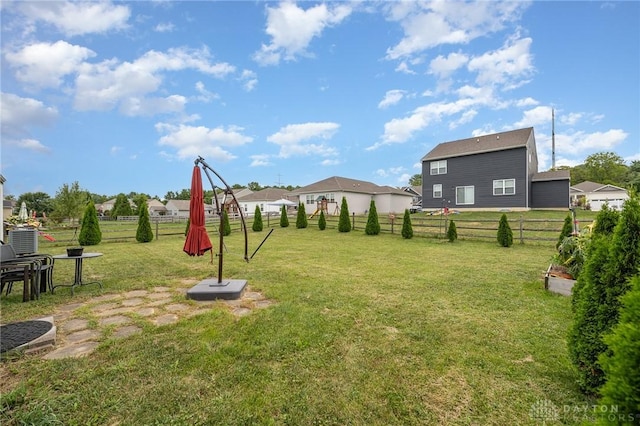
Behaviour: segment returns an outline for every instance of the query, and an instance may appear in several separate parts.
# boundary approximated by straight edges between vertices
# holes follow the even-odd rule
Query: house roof
[[[256,191],[241,197],[237,197],[239,202],[271,201],[275,201],[282,198],[286,198],[293,195],[291,192],[284,189],[278,188],[266,188],[259,191]]]
[[[171,205],[179,210],[184,210],[189,211],[190,209],[190,200],[168,200],[167,204],[171,203]]]
[[[363,181],[347,178],[334,176],[292,191],[296,195],[304,193],[333,192],[348,192],[370,194],[382,194],[386,193],[410,196],[412,195],[400,189],[387,186],[380,186],[370,182]]]
[[[626,192],[627,191],[623,188],[608,184],[603,184],[589,181],[585,181],[578,184],[571,186],[571,190],[577,192],[581,192],[586,193],[602,191],[622,191]]]
[[[554,170],[552,171],[548,171],[536,173],[532,178],[532,182],[539,181],[567,180],[570,180],[570,170]]]
[[[529,139],[533,132],[533,127],[521,129],[487,135],[473,137],[439,144],[423,157],[421,161],[428,161],[468,155],[516,148],[525,147]]]

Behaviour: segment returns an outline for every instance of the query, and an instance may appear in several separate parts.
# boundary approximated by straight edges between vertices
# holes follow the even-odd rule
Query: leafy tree
[[[167,200],[190,200],[191,196],[191,192],[190,189],[181,189],[183,190],[177,192],[171,191],[169,191],[166,193],[164,198]]]
[[[497,239],[499,243],[502,247],[510,247],[513,243],[513,234],[508,222],[506,214],[503,214],[500,219],[498,229],[497,235]]]
[[[366,235],[379,235],[381,228],[379,223],[378,216],[375,201],[371,199],[370,206],[368,216],[367,225],[366,223],[365,231]]]
[[[410,177],[409,182],[408,182],[410,186],[422,186],[422,174],[414,174],[414,175]]]
[[[132,209],[132,214],[134,215],[138,215],[139,217],[141,207],[144,207],[145,210],[148,210],[147,200],[151,197],[145,194],[135,194],[131,197],[130,197],[133,201],[135,208]]]
[[[600,402],[604,406],[616,406],[619,414],[627,417],[640,414],[640,279],[640,275],[636,275],[630,282],[630,289],[621,299],[620,319],[617,325],[613,327],[612,332],[604,338],[610,352],[601,355],[600,362],[606,377],[606,382],[601,390],[602,398]]]
[[[80,233],[78,239],[79,244],[82,246],[88,246],[100,244],[102,234],[99,225],[96,208],[92,200],[90,200],[84,213]]]
[[[556,245],[556,249],[558,249],[563,242],[564,242],[565,238],[570,237],[573,233],[573,219],[571,214],[569,214],[565,217],[562,229],[557,242]]]
[[[121,193],[116,196],[115,202],[110,214],[111,218],[116,218],[120,216],[133,216],[133,211],[131,207],[130,203],[128,199],[124,193]]]
[[[231,227],[229,217],[226,209],[223,209],[222,220],[223,221],[222,228],[223,236],[229,236],[231,233]]]
[[[587,180],[604,184],[612,184],[618,186],[624,186],[628,169],[624,162],[623,158],[612,152],[601,152],[590,155],[585,159],[584,166],[587,176]]]
[[[403,222],[401,234],[404,239],[411,239],[413,236],[413,232],[410,214],[409,209],[405,209],[403,218]]]
[[[140,204],[138,216],[138,225],[136,235],[136,240],[141,243],[149,242],[153,240],[153,232],[151,226],[148,208],[146,208],[146,199],[139,198]]]
[[[54,209],[51,215],[55,218],[62,219],[69,219],[71,223],[81,215],[87,200],[87,195],[86,191],[80,189],[79,184],[76,180],[72,185],[64,184],[57,192],[54,201]]]
[[[580,385],[586,393],[596,393],[604,383],[605,377],[598,359],[608,349],[602,337],[609,333],[618,322],[621,296],[627,293],[630,287],[629,280],[640,270],[640,206],[637,197],[632,197],[624,203],[620,218],[614,230],[612,238],[598,233],[594,233],[583,271],[579,276],[573,291],[574,322],[571,327],[568,340],[570,357],[578,372]]]
[[[299,203],[299,204],[296,221],[296,228],[299,229],[307,228],[308,224],[308,220],[306,216],[306,213],[304,203]]]
[[[450,219],[449,224],[447,231],[447,237],[450,242],[454,242],[457,238],[457,231],[455,223],[452,219],[451,221]]]
[[[351,232],[351,222],[349,216],[349,212],[346,197],[342,197],[340,212],[338,228],[339,232]]]
[[[258,182],[252,182],[254,181],[247,183],[247,188],[254,192],[259,191],[262,189]]]
[[[636,160],[631,162],[628,173],[627,183],[629,188],[633,190],[636,194],[640,194],[640,160]]]
[[[28,211],[34,210],[38,215],[44,213],[49,216],[54,209],[54,201],[47,193],[41,192],[29,192],[23,194],[18,197],[16,204],[19,206],[24,202],[25,202]]]
[[[263,229],[263,224],[262,217],[260,209],[258,205],[257,204],[255,209],[254,216],[254,220],[252,226],[252,230],[255,232],[261,232]]]
[[[287,214],[286,206],[283,205],[281,210],[280,225],[280,226],[284,228],[289,226],[289,222]]]
[[[325,230],[326,228],[326,219],[323,211],[321,210],[318,222],[318,226],[320,230]]]

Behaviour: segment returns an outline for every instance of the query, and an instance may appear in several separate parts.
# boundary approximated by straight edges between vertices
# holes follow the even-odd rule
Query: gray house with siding
[[[424,211],[446,207],[461,210],[495,210],[564,209],[569,207],[569,192],[570,178],[568,170],[562,170],[539,172],[534,130],[530,127],[521,129],[442,143],[438,145],[422,158],[422,207]]]

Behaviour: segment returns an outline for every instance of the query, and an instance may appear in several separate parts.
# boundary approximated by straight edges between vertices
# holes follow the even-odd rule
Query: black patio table
[[[62,284],[54,285],[52,289],[52,294],[56,287],[70,287],[72,296],[74,292],[74,287],[87,285],[90,284],[98,284],[102,289],[102,283],[98,281],[83,282],[82,278],[83,260],[88,258],[92,258],[99,257],[103,255],[102,253],[84,253],[78,256],[70,256],[67,254],[56,255],[52,256],[55,264],[55,260],[75,260],[75,271],[74,282],[71,284]]]

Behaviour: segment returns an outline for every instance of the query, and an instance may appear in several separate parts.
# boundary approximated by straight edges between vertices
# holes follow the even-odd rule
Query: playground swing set
[[[317,204],[317,208],[314,213],[309,216],[309,219],[311,219],[321,212],[324,212],[328,217],[329,213],[328,208],[328,204],[331,203],[336,204],[333,215],[339,215],[339,208],[338,204],[334,201],[330,201],[324,196],[319,196],[316,200]]]

